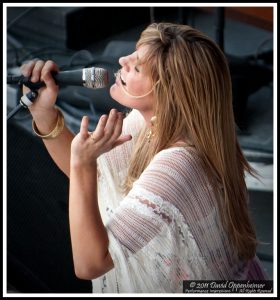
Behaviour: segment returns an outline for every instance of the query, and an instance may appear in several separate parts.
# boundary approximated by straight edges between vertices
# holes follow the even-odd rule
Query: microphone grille
[[[107,86],[108,86],[109,81],[108,76],[108,72],[106,69],[95,67],[90,67],[92,68],[87,68],[83,69],[83,85],[88,88],[92,88],[94,89],[99,88],[103,88]]]

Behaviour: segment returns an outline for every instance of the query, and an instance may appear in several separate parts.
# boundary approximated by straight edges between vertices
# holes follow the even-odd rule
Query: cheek
[[[126,86],[126,90],[130,91],[128,92],[130,93],[137,96],[143,94],[143,89],[144,91],[143,84],[143,83],[138,84],[140,83],[138,83],[133,81],[134,82],[130,82],[128,81]]]
[[[146,93],[152,88],[152,84],[151,86],[150,82],[143,80],[136,81],[134,80],[127,80],[127,84],[126,88],[132,95],[136,95],[136,96],[145,94]]]

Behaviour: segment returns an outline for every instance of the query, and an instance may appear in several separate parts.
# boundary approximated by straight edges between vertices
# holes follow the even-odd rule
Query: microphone
[[[89,67],[91,68],[86,68],[74,70],[68,70],[62,71],[57,73],[53,72],[52,75],[57,85],[66,85],[83,86],[87,88],[95,89],[107,87],[109,83],[108,71],[102,68],[96,67]],[[32,90],[35,90],[45,86],[45,83],[40,81],[35,83],[31,82],[29,77],[25,77],[22,75],[18,76],[12,75],[7,75],[7,84],[19,84],[19,85],[23,84]]]
[[[53,72],[52,75],[57,85],[68,85],[83,86],[87,88],[96,89],[105,87],[109,84],[109,80],[108,71],[102,68],[94,67],[89,67],[91,68],[86,68],[74,70],[70,70],[62,71],[57,73]],[[37,90],[45,85],[45,83],[40,81],[35,83],[31,82],[29,77],[25,77],[22,75],[18,76],[12,75],[7,75],[7,84],[16,84],[20,85],[23,84],[28,87],[31,91],[21,97],[20,102],[12,111],[8,114],[7,119],[8,120],[18,112],[22,107],[26,108],[31,105],[36,98],[38,94]]]

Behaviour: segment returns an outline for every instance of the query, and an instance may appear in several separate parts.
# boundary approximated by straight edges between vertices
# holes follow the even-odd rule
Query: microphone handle
[[[61,85],[65,84],[68,85],[83,86],[83,79],[82,70],[78,69],[79,70],[70,70],[64,71],[57,73],[52,71],[52,75],[57,85]],[[14,84],[16,83],[20,85],[23,84],[32,90],[36,90],[46,85],[45,84],[45,83],[41,81],[34,83],[30,81],[30,77],[24,77],[23,75],[17,76],[12,75],[8,75],[7,78],[7,84]]]
[[[25,77],[22,75],[7,75],[7,84],[14,84],[20,82],[20,80],[21,80]]]
[[[32,90],[37,90],[42,87],[45,86],[45,83],[40,81],[35,83],[34,83],[30,81],[30,77],[25,77],[22,75],[8,75],[7,78],[7,84],[17,84],[21,86],[23,84]]]
[[[52,75],[57,84],[65,84],[70,85],[83,86],[82,70],[80,69],[76,70],[70,70],[64,71],[57,73],[52,72]]]

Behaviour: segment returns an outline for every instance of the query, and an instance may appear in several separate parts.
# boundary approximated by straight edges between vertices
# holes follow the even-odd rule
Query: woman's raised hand
[[[131,135],[127,135],[121,136],[123,121],[123,113],[119,112],[115,109],[111,109],[109,116],[105,115],[101,116],[94,132],[90,133],[88,130],[88,126],[89,120],[87,116],[83,116],[81,123],[80,131],[73,140],[71,146],[71,164],[75,164],[77,166],[87,167],[91,167],[96,161],[97,157],[104,153],[109,151],[115,147],[124,143],[132,139]]]

